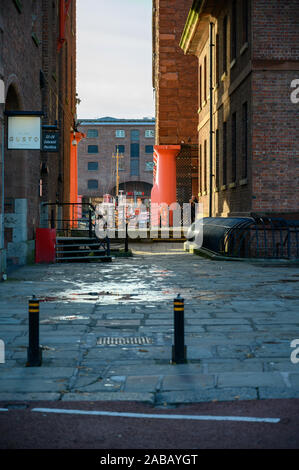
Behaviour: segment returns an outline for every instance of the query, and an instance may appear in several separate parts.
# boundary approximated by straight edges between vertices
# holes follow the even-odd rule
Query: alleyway
[[[0,400],[28,399],[41,400],[133,400],[155,404],[172,404],[219,400],[237,400],[299,397],[299,366],[291,362],[291,341],[299,337],[298,285],[299,279],[299,268],[294,266],[211,261],[185,253],[178,245],[143,245],[133,246],[134,256],[130,258],[115,258],[112,263],[60,264],[27,266],[12,272],[8,281],[0,284],[0,337],[5,343],[5,364],[1,364]],[[28,300],[34,293],[40,300],[40,342],[43,347],[43,363],[41,368],[25,368],[28,342]],[[170,364],[173,339],[173,300],[179,292],[185,300],[185,343],[187,347],[187,364],[177,365]]]

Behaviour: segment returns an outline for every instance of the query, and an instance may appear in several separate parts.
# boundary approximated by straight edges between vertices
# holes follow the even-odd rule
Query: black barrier
[[[184,299],[178,294],[177,298],[174,299],[174,344],[172,348],[172,364],[181,364],[187,362],[187,349],[184,343]]]
[[[29,346],[27,350],[27,360],[26,367],[37,367],[41,366],[42,362],[42,350],[39,344],[39,299],[38,301],[34,295],[29,302]]]

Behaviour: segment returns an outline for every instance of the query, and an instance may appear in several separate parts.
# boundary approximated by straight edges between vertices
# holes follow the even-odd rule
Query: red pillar
[[[151,195],[151,203],[165,203],[169,205],[176,201],[176,157],[180,150],[181,146],[179,145],[155,145],[154,149],[157,156],[157,166],[154,184]]]
[[[70,199],[70,203],[78,203],[78,169],[77,148],[78,144],[82,139],[86,137],[86,135],[82,133],[78,132],[71,132],[70,137]],[[70,219],[74,220],[69,225],[74,228],[77,226],[78,212],[78,205],[71,206],[69,213],[71,215]]]
[[[151,204],[161,204],[165,203],[169,206],[176,201],[176,157],[180,150],[181,146],[179,145],[154,145],[154,160],[156,163],[156,168],[151,195]],[[165,217],[159,208],[158,212],[152,205],[152,221],[154,226],[160,225],[159,220],[161,215],[162,226],[165,222]],[[169,214],[169,224],[171,227],[173,220],[173,215],[171,211]],[[166,224],[168,224],[167,219],[166,220]]]

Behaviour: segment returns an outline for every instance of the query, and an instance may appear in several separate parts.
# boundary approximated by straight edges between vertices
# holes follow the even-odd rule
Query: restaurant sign
[[[41,116],[35,115],[8,115],[8,149],[11,150],[15,149],[26,150],[40,150],[41,146]]]

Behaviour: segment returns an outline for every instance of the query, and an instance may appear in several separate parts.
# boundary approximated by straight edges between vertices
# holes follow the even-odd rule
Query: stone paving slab
[[[0,383],[0,392],[13,393],[18,392],[16,393],[46,392],[50,393],[55,392],[60,392],[66,389],[67,387],[68,378],[64,378],[49,380],[37,378],[35,380],[31,379],[21,379],[19,378],[15,379],[11,379],[1,378]]]
[[[166,405],[197,402],[222,401],[252,400],[258,398],[257,390],[254,388],[249,388],[243,387],[241,388],[213,389],[193,391],[179,391],[161,392],[157,394],[156,401],[157,404],[164,404]]]
[[[145,403],[154,404],[155,402],[155,397],[154,393],[143,392],[139,393],[133,392],[120,392],[115,391],[111,392],[90,392],[74,393],[70,393],[64,394],[61,401],[90,401],[126,401],[141,402]]]
[[[170,375],[163,378],[162,386],[162,390],[168,391],[173,390],[186,390],[190,391],[197,390],[203,388],[213,388],[215,385],[215,377],[212,375],[201,374],[195,375],[184,374],[186,375]]]
[[[21,367],[5,368],[1,368],[1,381],[4,381],[12,379],[29,380],[29,379],[33,380],[39,378],[39,379],[58,378],[64,378],[73,374],[74,368],[66,367],[44,367]],[[0,385],[1,388],[1,382]]]
[[[5,405],[5,402],[16,402],[37,401],[57,401],[61,398],[61,394],[52,392],[51,393],[43,392],[18,392],[12,391],[14,392],[0,392],[0,402],[3,402]]]
[[[299,398],[299,389],[297,388],[276,388],[271,386],[267,387],[261,387],[257,390],[259,390],[259,398],[262,399],[273,399],[278,398],[276,399],[282,398],[280,399],[295,398]]]
[[[235,373],[228,372],[218,373],[217,382],[217,387],[261,387],[272,386],[275,388],[281,388],[285,386],[285,382],[283,378],[279,372],[233,372]]]
[[[288,281],[299,277],[299,268],[285,266],[276,268],[245,263],[213,262],[179,251],[170,256],[157,256],[153,250],[149,256],[145,253],[126,259],[115,259],[108,267],[100,263],[28,266],[14,271],[9,282],[0,283],[0,338],[5,340],[6,364],[0,364],[0,399],[9,400],[133,400],[155,404],[175,404],[196,401],[213,401],[294,397],[298,397],[299,383],[299,364],[292,364],[290,342],[299,336],[299,317],[297,284]],[[40,342],[43,347],[43,363],[41,368],[26,368],[28,337],[28,301],[33,293],[41,298],[40,307]],[[185,340],[188,363],[180,365],[171,364],[173,337],[173,300],[179,292],[185,300]],[[114,346],[97,346],[98,337],[119,337],[148,336],[153,344]]]
[[[159,384],[160,378],[160,377],[156,375],[153,375],[149,376],[129,376],[127,379],[125,383],[124,390],[126,392],[138,392],[136,393],[144,392],[155,393]],[[113,379],[113,377],[110,378]]]

